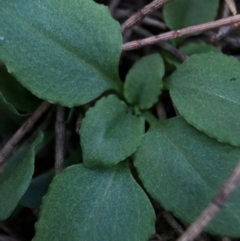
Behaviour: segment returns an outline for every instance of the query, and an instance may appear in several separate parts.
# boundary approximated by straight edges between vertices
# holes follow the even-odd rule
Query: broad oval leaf
[[[192,56],[181,65],[178,68],[169,78],[167,83],[169,87],[171,96],[176,106],[183,117],[191,124],[200,130],[222,142],[229,143],[236,146],[240,146],[240,97],[239,93],[240,87],[240,62],[235,58],[218,53],[209,53]]]
[[[146,109],[151,108],[153,104],[157,102],[158,97],[161,93],[161,90],[163,86],[162,78],[164,74],[164,64],[162,59],[159,54],[153,54],[142,58],[137,62],[134,65],[130,70],[126,78],[124,86],[124,95],[128,103],[136,105],[141,109]]]
[[[36,234],[33,241],[63,241],[67,240],[76,241],[145,241],[149,239],[154,232],[154,227],[155,215],[150,202],[145,194],[132,177],[126,161],[120,164],[110,168],[88,169],[81,164],[72,166],[66,169],[54,179],[47,194],[43,199],[43,204],[41,207],[40,218],[36,225]]]
[[[84,164],[89,167],[99,166],[112,165],[124,160],[134,152],[140,143],[144,133],[144,122],[143,118],[139,116],[135,116],[130,113],[126,104],[114,95],[110,95],[99,100],[94,107],[88,110],[84,119],[83,119],[80,131],[80,137]]]
[[[35,140],[28,148],[24,149],[18,153],[17,153],[9,160],[7,166],[1,166],[0,180],[0,220],[4,220],[8,218],[17,205],[20,199],[23,195],[27,189],[30,184],[34,170],[34,165],[35,147],[40,144],[43,138],[43,134],[39,132],[39,134]]]
[[[121,51],[122,43],[122,38],[119,23],[113,19],[107,7],[98,4],[91,0],[72,0],[71,2],[64,0],[60,3],[56,0],[39,0],[35,1],[25,0],[20,1],[16,0],[7,1],[0,0],[0,20],[1,24],[0,35],[0,59],[7,67],[9,72],[13,74],[23,85],[37,96],[52,103],[58,103],[64,106],[70,107],[83,104],[92,100],[108,89],[114,89],[120,91],[121,87],[121,83],[118,76],[118,63]]]
[[[217,14],[217,12],[219,5],[219,0],[200,0],[202,1],[196,0],[176,0],[178,1],[173,1],[164,6],[163,13],[165,22],[170,29],[179,29],[190,26],[199,24],[210,21],[213,21]]]
[[[135,155],[134,164],[145,187],[152,197],[160,203],[166,209],[171,211],[178,217],[186,222],[190,223],[194,221],[208,205],[236,166],[240,157],[240,149],[226,144],[220,143],[195,129],[190,125],[181,117],[177,117],[166,121],[157,121],[151,127],[145,136]],[[240,236],[240,186],[226,205],[207,227],[206,230],[215,234],[226,236],[232,236],[236,237]]]

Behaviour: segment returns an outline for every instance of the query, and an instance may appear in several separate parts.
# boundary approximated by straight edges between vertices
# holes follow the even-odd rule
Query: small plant
[[[0,135],[4,138],[15,134],[0,152],[0,221],[9,218],[19,204],[32,209],[41,209],[35,228],[34,241],[70,240],[99,241],[147,241],[156,233],[155,228],[156,215],[151,201],[156,201],[166,210],[170,211],[179,219],[190,224],[201,214],[233,171],[240,159],[240,63],[236,58],[223,53],[213,46],[202,42],[196,43],[180,44],[185,38],[174,40],[170,46],[183,57],[183,63],[165,51],[147,54],[135,62],[124,78],[119,78],[119,63],[121,52],[145,43],[139,41],[122,45],[122,36],[120,24],[112,17],[108,8],[91,0],[58,1],[54,0],[0,0],[0,62],[4,64],[0,66]],[[163,14],[165,22],[170,29],[178,29],[214,20],[219,6],[219,0],[202,1],[173,0],[164,7]],[[49,102],[57,105],[55,174],[51,163],[42,170],[34,169],[35,154],[43,151],[53,138],[53,127],[41,132],[36,124],[32,136],[26,138],[29,142],[18,145],[19,140],[50,106]],[[232,237],[240,237],[240,189],[238,188],[225,206],[204,229],[213,234]],[[64,130],[66,126],[69,130],[75,128],[76,113],[79,113],[77,129],[80,139],[80,149],[71,147],[77,151],[64,162]],[[157,118],[154,109],[162,93],[169,93],[179,115],[173,118]],[[53,110],[50,110],[41,127],[52,119]],[[172,32],[175,38],[184,35],[184,30]],[[131,27],[126,24],[122,26],[122,32]],[[14,153],[2,161],[14,147]],[[39,104],[41,106],[32,114]],[[83,106],[80,112],[79,106]]]

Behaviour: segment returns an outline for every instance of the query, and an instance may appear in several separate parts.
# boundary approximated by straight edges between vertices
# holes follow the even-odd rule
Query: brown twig
[[[168,222],[177,234],[179,235],[183,234],[184,230],[182,227],[171,214],[166,211],[164,211],[163,214],[164,219]]]
[[[163,49],[170,53],[182,62],[184,62],[188,57],[188,56],[170,44],[164,41],[156,44],[158,45],[158,46]],[[146,30],[144,29],[139,27],[135,27],[133,30],[146,37],[152,36],[152,34]]]
[[[39,107],[27,121],[23,123],[23,124],[18,130],[5,145],[0,152],[0,164],[2,163],[7,155],[11,153],[17,144],[24,136],[33,126],[37,121],[50,106],[51,105],[47,102],[43,102]]]
[[[173,0],[155,0],[150,3],[151,4],[146,5],[143,9],[140,10],[123,23],[122,27],[121,28],[123,34],[124,32],[132,27],[142,20],[145,16],[155,11],[169,2]]]
[[[169,32],[158,35],[143,39],[144,40],[137,40],[127,43],[123,45],[123,51],[127,51],[140,48],[147,45],[151,45],[155,44],[159,42],[177,38],[191,34],[193,34],[216,28],[226,25],[236,23],[240,21],[240,14],[238,15],[237,15],[215,21],[202,24],[189,27],[180,30],[176,30],[170,31]]]
[[[64,114],[64,107],[60,106],[57,106],[57,116],[55,126],[56,139],[55,146],[55,175],[59,174],[63,169],[64,161],[64,151],[65,137],[65,133]]]
[[[160,120],[164,120],[168,118],[167,117],[166,111],[162,102],[160,101],[159,101],[156,106],[157,115]]]
[[[109,8],[112,14],[114,12],[117,6],[120,2],[122,0],[111,0],[109,4]]]
[[[209,205],[196,220],[177,241],[193,241],[202,231],[206,226],[215,216],[225,204],[232,194],[237,187],[240,182],[240,161],[238,164],[231,175],[217,194],[213,200]]]

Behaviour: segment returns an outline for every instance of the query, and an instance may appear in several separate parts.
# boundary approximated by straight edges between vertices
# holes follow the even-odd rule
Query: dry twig
[[[123,23],[121,30],[123,34],[124,32],[132,27],[142,20],[145,16],[155,11],[163,6],[173,0],[155,0],[150,3],[151,4],[146,5],[143,9],[140,10]]]
[[[225,204],[237,187],[240,182],[240,161],[238,164],[231,175],[217,194],[213,200],[209,205],[196,220],[177,241],[193,241],[202,231],[207,225],[215,216]]]
[[[184,62],[188,57],[188,56],[170,44],[164,41],[156,44],[158,45],[158,46],[163,49],[170,53],[182,62]],[[135,27],[133,30],[146,37],[152,36],[152,34],[146,30],[139,27]]]
[[[47,102],[43,102],[39,107],[33,114],[19,129],[11,138],[5,145],[0,152],[0,164],[2,163],[7,155],[11,153],[17,144],[24,136],[33,126],[37,121],[50,106],[51,105]]]
[[[65,137],[65,133],[64,114],[64,107],[60,106],[57,106],[57,116],[55,126],[56,139],[55,148],[55,175],[59,174],[63,169],[64,159],[64,151]]]
[[[111,0],[109,4],[109,8],[112,13],[114,12],[117,6],[120,2],[122,0]]]
[[[151,45],[155,44],[159,42],[177,38],[191,34],[193,34],[197,33],[216,28],[226,25],[236,23],[240,21],[240,15],[236,15],[231,17],[230,17],[211,22],[206,23],[189,27],[179,30],[170,31],[159,35],[143,39],[144,40],[137,40],[127,43],[123,45],[123,51],[127,51],[140,48],[144,46]]]

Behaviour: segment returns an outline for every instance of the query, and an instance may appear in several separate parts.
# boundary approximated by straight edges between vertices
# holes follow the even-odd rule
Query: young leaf
[[[136,153],[134,163],[137,169],[139,176],[148,192],[166,209],[171,211],[178,217],[186,222],[190,223],[194,221],[206,207],[231,173],[240,159],[240,149],[232,146],[220,143],[200,132],[187,123],[182,117],[178,117],[162,122],[158,121],[152,126],[145,136],[139,148]],[[219,235],[228,236],[240,236],[240,201],[240,187],[230,200],[205,230]]]
[[[200,130],[222,142],[229,143],[236,146],[240,146],[240,97],[239,93],[240,85],[240,64],[238,60],[232,57],[227,56],[220,53],[209,53],[192,56],[186,61],[169,77],[168,82],[171,96],[176,106],[183,117],[191,124]]]
[[[27,189],[30,184],[34,170],[34,157],[35,153],[34,150],[37,145],[39,145],[43,138],[43,134],[39,132],[39,134],[35,140],[28,148],[24,149],[19,153],[15,154],[9,161],[8,159],[8,165],[1,167],[0,182],[0,220],[4,220],[8,218],[17,205],[20,199]]]
[[[29,113],[33,112],[39,106],[40,102],[40,100],[33,95],[26,89],[12,76],[4,69],[0,69],[0,92],[1,92],[8,103],[14,106],[15,109]]]
[[[7,67],[9,72],[13,74],[23,85],[37,96],[52,103],[60,103],[61,105],[70,107],[83,104],[92,100],[108,89],[114,89],[120,91],[121,87],[121,83],[118,76],[118,63],[122,46],[122,38],[119,23],[113,19],[107,7],[98,4],[91,0],[66,1],[46,0],[37,1],[23,0],[12,0],[10,1],[0,0],[0,20],[1,24],[0,35],[0,59]]]
[[[210,21],[213,21],[217,14],[217,12],[219,5],[219,0],[200,0],[202,1],[196,0],[176,0],[178,1],[173,1],[164,6],[163,13],[165,22],[170,29],[180,29],[186,27],[203,23]]]
[[[123,241],[147,241],[154,232],[154,221],[155,217],[153,209],[146,195],[132,177],[126,161],[122,163],[110,168],[88,169],[81,164],[72,166],[66,169],[54,179],[47,194],[43,199],[39,220],[36,225],[36,234],[33,241],[63,241],[67,240],[76,241]]]
[[[160,55],[156,54],[154,54],[141,58],[130,70],[126,78],[124,86],[124,95],[128,103],[136,105],[141,109],[147,109],[151,107],[158,99],[159,94],[160,96],[162,85],[163,87],[162,79],[164,72],[164,64],[162,59]]]
[[[83,161],[86,166],[91,167],[109,165],[115,164],[125,159],[135,151],[140,143],[144,133],[144,121],[142,117],[135,116],[130,113],[126,104],[113,95],[100,99],[95,106],[88,111],[85,118],[83,119],[80,131],[80,137],[83,156]]]

